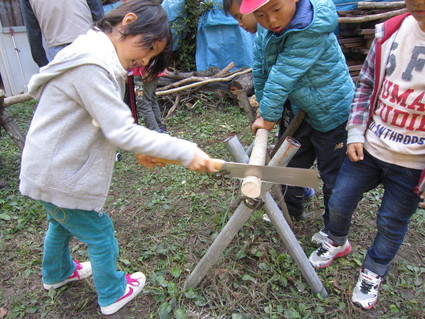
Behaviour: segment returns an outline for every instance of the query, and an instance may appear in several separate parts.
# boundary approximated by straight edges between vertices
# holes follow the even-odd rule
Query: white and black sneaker
[[[328,231],[324,228],[326,227],[322,227],[319,232],[316,233],[312,236],[311,241],[313,243],[316,245],[320,246],[328,237]]]
[[[378,292],[382,279],[382,277],[369,270],[365,268],[362,268],[356,285],[353,290],[352,299],[353,303],[360,306],[364,309],[370,309],[377,303],[378,299]]]
[[[319,268],[326,268],[332,263],[335,258],[344,256],[348,254],[351,250],[351,246],[348,240],[346,241],[344,245],[340,246],[335,246],[333,242],[328,237],[322,244],[320,248],[317,249],[310,255],[309,260],[314,267]]]

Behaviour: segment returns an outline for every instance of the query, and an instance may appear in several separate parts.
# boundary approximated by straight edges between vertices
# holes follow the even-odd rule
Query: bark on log
[[[26,93],[23,94],[20,94],[18,95],[5,98],[4,99],[4,107],[7,107],[14,104],[20,103],[34,99],[28,94]]]
[[[240,108],[242,108],[247,115],[250,123],[252,124],[255,120],[256,119],[256,115],[253,109],[252,108],[248,98],[245,90],[240,90],[235,94],[237,94],[237,98],[239,103]]]
[[[368,22],[381,19],[387,19],[404,13],[407,12],[407,9],[399,9],[401,10],[396,10],[388,12],[363,16],[351,17],[339,17],[338,20],[339,23],[359,23]]]
[[[176,82],[174,82],[166,86],[157,89],[157,95],[158,93],[159,92],[166,91],[174,88],[178,88],[188,83],[198,83],[212,79],[212,77],[205,77],[191,76],[193,77],[186,78]]]
[[[394,1],[392,2],[358,2],[357,4],[357,8],[360,9],[396,9],[405,8],[405,2],[403,1]]]
[[[220,70],[217,73],[210,76],[190,76],[186,78],[181,79],[180,81],[174,82],[166,86],[159,89],[157,90],[160,91],[164,91],[175,87],[179,87],[187,83],[200,82],[202,82],[210,79],[219,78],[232,75],[238,72],[233,72],[230,74],[228,74],[231,69],[235,67],[235,65],[232,61],[231,63],[227,65],[224,69]]]
[[[227,82],[231,80],[235,77],[252,71],[252,69],[246,69],[246,70],[238,72],[226,77],[222,78],[195,78],[195,80],[199,82],[192,83],[181,87],[178,87],[168,90],[165,88],[158,89],[156,93],[158,97],[159,96],[170,94],[195,87],[202,86],[210,83],[217,82]],[[177,82],[170,86],[173,86],[179,85],[182,83],[193,82],[194,78],[190,78],[192,79],[187,79],[187,81],[180,81],[180,83]]]
[[[179,72],[177,71],[173,72],[169,72],[169,74],[165,76],[164,77],[164,78],[168,78],[176,80],[181,80],[190,77],[194,76],[198,77],[210,77],[216,74],[221,70],[213,65],[205,70],[201,71],[187,72]]]
[[[224,91],[229,91],[229,84],[224,82],[212,82],[214,83],[205,84],[203,87],[203,89],[213,91],[219,90]],[[161,88],[172,84],[174,80],[162,77],[158,79],[158,88]]]
[[[211,77],[213,77],[215,78],[227,76],[225,75],[230,72],[230,70],[234,68],[235,66],[234,62],[230,62],[232,63],[229,63],[226,67],[221,70],[216,74]]]
[[[223,69],[218,68],[214,66],[209,66],[206,70],[190,72],[179,72],[177,71],[173,72],[169,72],[169,74],[162,77],[177,80],[181,80],[186,79],[192,77],[220,77],[227,73],[233,68],[235,67],[235,65],[232,61],[230,64]]]
[[[232,93],[236,93],[237,91],[244,90],[248,96],[250,96],[254,94],[253,78],[252,72],[250,72],[238,77],[231,81],[230,85],[230,89]]]
[[[9,136],[10,136],[16,145],[22,150],[24,146],[25,138],[21,131],[19,127],[5,109],[5,102],[4,93],[1,89],[0,92],[0,126],[4,128]]]

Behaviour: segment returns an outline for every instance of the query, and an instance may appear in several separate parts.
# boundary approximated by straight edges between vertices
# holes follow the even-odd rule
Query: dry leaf
[[[0,319],[6,318],[5,317],[7,314],[7,309],[4,308],[0,308]]]

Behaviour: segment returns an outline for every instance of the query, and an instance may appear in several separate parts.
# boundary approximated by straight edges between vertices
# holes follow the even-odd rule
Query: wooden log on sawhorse
[[[286,129],[280,138],[272,151],[270,155],[272,159],[276,152],[284,142],[286,138],[293,135],[299,127],[305,117],[305,112],[300,109],[291,121]],[[281,186],[277,184],[273,184],[273,189],[274,195],[283,215],[290,226],[292,226],[292,222],[281,190]],[[238,99],[240,102],[241,107],[243,107],[248,116],[251,124],[255,120],[254,118],[251,122],[250,113],[253,110],[250,108],[248,109],[249,102],[245,92],[243,91],[237,91]],[[249,154],[252,150],[253,144],[247,149]],[[240,202],[241,200],[237,198],[236,202]],[[232,151],[233,150],[229,149],[229,150],[233,156]],[[236,157],[235,159],[237,162],[238,160]]]
[[[271,186],[268,184],[262,186],[260,201],[253,199],[246,199],[240,203],[236,210],[223,229],[216,238],[205,254],[187,279],[184,286],[186,288],[193,288],[197,286],[205,276],[208,271],[214,264],[230,243],[239,230],[250,217],[255,209],[259,209],[263,203],[267,214],[273,224],[291,256],[297,264],[300,269],[302,274],[310,286],[314,293],[318,293],[323,297],[327,297],[328,294],[288,224],[282,214],[278,206],[269,192]],[[282,161],[289,162],[290,158],[295,154],[292,147],[288,147],[284,142],[270,162],[271,166],[277,166]],[[282,154],[291,154],[283,159]]]

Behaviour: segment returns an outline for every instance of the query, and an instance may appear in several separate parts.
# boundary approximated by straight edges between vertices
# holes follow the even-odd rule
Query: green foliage
[[[185,8],[186,16],[182,16],[176,21],[172,23],[171,27],[175,30],[178,37],[182,37],[179,48],[174,55],[174,60],[175,68],[181,71],[191,71],[195,69],[196,37],[199,18],[204,14],[213,8],[213,1],[211,0],[204,1],[194,0],[185,0]]]

